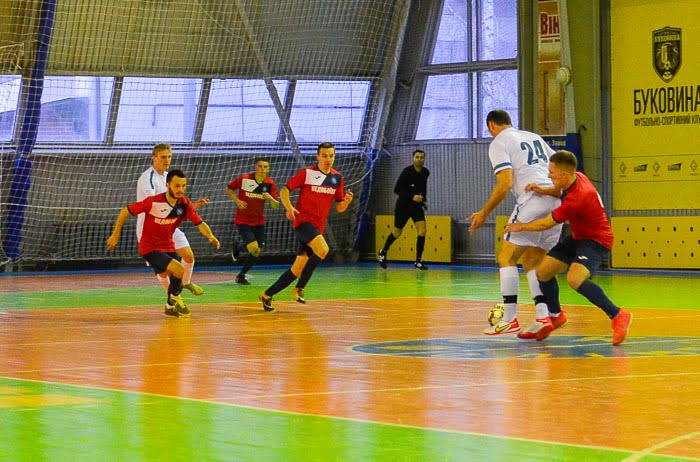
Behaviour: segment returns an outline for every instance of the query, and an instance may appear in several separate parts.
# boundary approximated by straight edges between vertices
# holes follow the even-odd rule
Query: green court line
[[[0,433],[0,457],[4,460],[162,460],[191,461],[195,460],[292,461],[434,461],[499,460],[618,461],[637,454],[633,451],[590,447],[468,433],[454,432],[323,416],[307,415],[156,395],[7,378],[0,378],[0,397],[9,392],[2,388],[12,388],[25,395],[55,394],[96,400],[97,404],[0,408],[0,421],[4,430]],[[645,453],[643,461],[667,461],[673,458]]]
[[[405,297],[446,297],[473,300],[500,301],[498,274],[495,270],[464,270],[434,266],[430,270],[422,272],[403,266],[383,270],[365,265],[353,266],[320,266],[306,290],[307,299],[339,299]],[[616,304],[628,308],[700,309],[700,300],[696,295],[700,277],[679,277],[626,274],[595,276],[596,281]],[[164,300],[164,293],[153,277],[153,284],[142,288],[19,292],[0,293],[0,310],[19,310],[26,309],[142,306],[148,304],[160,306]],[[256,302],[258,293],[275,281],[283,270],[277,269],[254,269],[252,273],[251,286],[239,286],[232,281],[236,273],[231,272],[231,281],[221,283],[203,284],[207,294],[197,298],[184,294],[191,304]],[[560,276],[560,291],[562,304],[589,305],[588,301],[568,287],[564,278]],[[531,303],[525,277],[521,276],[521,303]],[[290,294],[286,291],[278,295],[279,300],[287,300]],[[12,284],[12,278],[6,278],[3,283]]]

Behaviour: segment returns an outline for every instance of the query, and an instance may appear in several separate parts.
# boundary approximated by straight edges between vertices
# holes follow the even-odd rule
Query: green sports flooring
[[[632,452],[497,437],[266,410],[146,394],[4,378],[0,377],[0,461],[112,460],[330,461],[503,461],[520,460],[598,461],[642,460],[648,461],[691,460],[652,455],[635,456]],[[435,266],[426,272],[417,272],[404,264],[391,267],[389,271],[378,270],[374,265],[320,266],[307,290],[307,298],[343,299],[399,297],[438,297],[499,301],[498,273],[496,269],[474,270]],[[686,273],[677,276],[647,273],[602,275],[594,278],[615,302],[624,307],[700,310],[698,274]],[[58,308],[84,308],[100,306],[140,306],[162,297],[162,288],[154,285],[137,289],[104,289],[0,293],[0,311]],[[253,286],[241,287],[229,282],[206,284],[206,295],[199,304],[255,301],[260,289],[272,283],[283,270],[279,268],[253,269]],[[71,406],[35,406],[30,397],[56,395],[73,401]],[[569,289],[560,278],[562,304],[587,304],[584,299]],[[27,405],[3,406],[3,397],[27,396]],[[13,276],[0,277],[0,284],[13,284]],[[521,280],[521,291],[527,292],[526,284]]]

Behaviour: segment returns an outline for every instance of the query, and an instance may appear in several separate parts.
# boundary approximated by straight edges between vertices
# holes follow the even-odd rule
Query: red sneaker
[[[537,333],[535,337],[536,341],[541,341],[545,339],[550,335],[552,331],[558,328],[562,327],[568,323],[568,319],[566,316],[564,311],[562,310],[559,316],[555,317],[549,317],[550,322],[552,327],[548,329],[544,329]]]
[[[620,310],[618,314],[612,320],[613,336],[612,341],[612,345],[617,345],[623,342],[627,336],[628,330],[632,320],[632,313],[622,310]]]
[[[563,309],[558,317],[550,317],[552,323],[555,330],[556,329],[562,327],[568,323],[568,319]]]
[[[549,317],[544,318],[536,319],[528,328],[518,333],[518,338],[523,339],[534,339],[543,334],[545,339],[553,329],[552,323]],[[546,335],[543,333],[546,332]]]

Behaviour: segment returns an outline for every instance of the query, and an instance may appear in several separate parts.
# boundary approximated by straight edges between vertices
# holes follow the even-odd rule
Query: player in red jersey
[[[285,208],[287,218],[294,221],[293,226],[300,245],[296,258],[291,268],[281,275],[275,283],[258,296],[266,312],[274,310],[271,304],[273,296],[288,287],[295,279],[299,278],[292,292],[294,300],[305,304],[304,289],[318,264],[326,257],[329,248],[323,234],[332,203],[336,201],[336,210],[341,213],[347,209],[353,198],[353,193],[349,190],[344,193],[344,180],[340,173],[332,168],[335,158],[335,146],[329,142],[323,142],[317,148],[318,165],[302,168],[280,191],[281,201]],[[290,192],[299,188],[301,191],[295,208],[290,201]]]
[[[567,321],[559,303],[559,290],[556,275],[568,268],[567,281],[571,287],[605,312],[612,321],[613,333],[612,345],[621,344],[626,337],[632,318],[632,314],[616,306],[605,294],[601,287],[591,281],[590,277],[608,255],[613,244],[613,234],[600,197],[595,187],[584,174],[576,171],[577,161],[573,153],[562,150],[550,157],[550,177],[555,185],[551,188],[543,188],[535,184],[528,184],[527,189],[542,194],[546,194],[561,198],[562,202],[549,216],[527,223],[516,222],[506,226],[505,232],[532,231],[540,231],[568,221],[571,229],[571,235],[562,238],[539,265],[536,270],[541,289],[547,301],[551,324],[545,324],[536,334],[536,340],[543,340],[557,327],[563,326]]]
[[[196,212],[192,203],[184,194],[187,181],[184,173],[177,168],[168,172],[166,179],[167,192],[148,197],[141,201],[132,203],[122,208],[115,222],[113,231],[107,241],[108,251],[114,250],[118,244],[122,229],[129,215],[136,216],[144,212],[145,216],[143,231],[139,244],[139,253],[161,277],[169,277],[170,282],[168,292],[165,314],[170,316],[189,317],[190,312],[180,294],[182,290],[182,279],[185,269],[181,262],[181,257],[176,251],[173,239],[173,232],[185,218],[189,219],[217,249],[221,246],[209,227]]]
[[[241,239],[243,243],[234,243],[232,253],[235,261],[239,259],[239,246],[247,251],[241,258],[242,269],[236,277],[236,283],[243,285],[250,285],[245,275],[255,263],[261,254],[265,241],[265,226],[264,205],[267,200],[274,209],[279,207],[279,196],[275,182],[268,176],[270,169],[269,158],[256,158],[255,163],[255,172],[241,175],[229,184],[226,191],[229,196],[237,205],[237,210],[234,221]],[[239,190],[238,196],[234,191]]]

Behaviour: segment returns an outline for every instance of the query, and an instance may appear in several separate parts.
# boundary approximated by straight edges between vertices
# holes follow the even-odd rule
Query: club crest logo
[[[681,28],[666,27],[652,32],[652,55],[654,68],[658,76],[665,82],[670,82],[675,76],[681,65]]]

